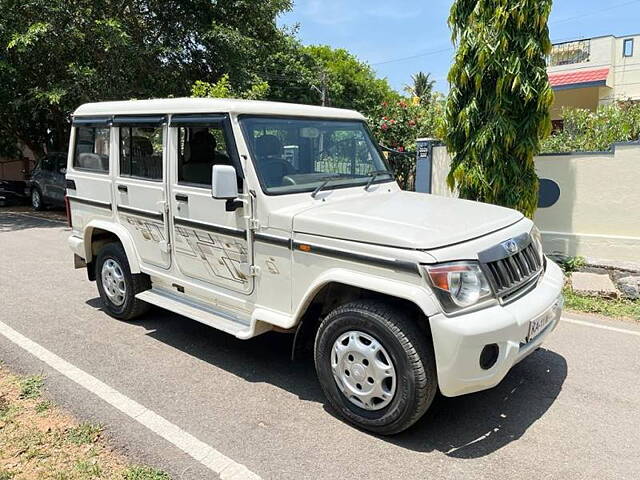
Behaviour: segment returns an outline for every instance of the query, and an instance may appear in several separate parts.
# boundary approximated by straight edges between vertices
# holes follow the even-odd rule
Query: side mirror
[[[59,173],[63,175],[67,174],[66,173],[66,167],[63,167],[59,169]]]
[[[237,177],[235,167],[228,165],[214,165],[212,168],[212,178],[211,193],[213,198],[220,199],[232,200],[238,197]]]

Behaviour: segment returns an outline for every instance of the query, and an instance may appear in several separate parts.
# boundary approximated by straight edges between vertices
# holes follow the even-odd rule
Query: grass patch
[[[89,478],[99,478],[102,474],[102,470],[99,464],[94,461],[80,460],[82,461],[78,461],[75,467],[76,471],[84,477]]]
[[[129,468],[124,472],[123,477],[124,480],[170,480],[170,476],[166,473],[160,470],[149,467],[141,466],[134,466]]]
[[[10,404],[6,397],[6,395],[0,395],[0,419],[2,419],[9,413],[11,405]],[[2,480],[1,477],[0,480]]]
[[[579,270],[586,265],[586,261],[584,257],[578,256],[569,257],[559,260],[558,264],[562,269],[566,275],[568,275]]]
[[[565,299],[565,308],[571,310],[582,312],[599,314],[611,317],[624,318],[629,318],[640,322],[640,301],[635,301],[624,299],[609,299],[598,297],[580,295],[572,291],[570,287],[566,287],[563,292]]]
[[[70,442],[77,445],[83,445],[93,443],[98,439],[103,429],[103,426],[87,423],[83,423],[71,429],[66,433],[66,439]]]
[[[42,376],[34,375],[23,378],[20,382],[20,399],[29,399],[38,398],[41,394],[41,390],[44,384],[44,380]]]
[[[121,456],[108,447],[101,437],[102,427],[94,424],[80,423],[47,399],[40,398],[44,379],[39,376],[19,377],[10,373],[0,363],[0,480],[95,480],[171,480],[166,473],[147,467],[132,466]]]
[[[49,410],[52,406],[52,403],[49,401],[41,401],[35,405],[35,411],[40,414],[45,412]]]

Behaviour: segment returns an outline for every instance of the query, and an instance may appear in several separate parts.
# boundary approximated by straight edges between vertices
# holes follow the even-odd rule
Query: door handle
[[[125,185],[118,185],[117,187],[118,191],[124,192],[128,192],[128,187]]]
[[[176,193],[175,198],[176,200],[180,202],[188,202],[188,197],[187,195],[177,194]]]

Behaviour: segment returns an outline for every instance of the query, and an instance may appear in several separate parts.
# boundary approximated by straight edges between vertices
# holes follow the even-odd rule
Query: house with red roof
[[[547,60],[549,80],[555,95],[552,111],[552,117],[558,128],[563,107],[582,108],[595,111],[598,106],[624,100],[640,101],[640,34],[617,37],[613,35],[589,38],[554,44]]]

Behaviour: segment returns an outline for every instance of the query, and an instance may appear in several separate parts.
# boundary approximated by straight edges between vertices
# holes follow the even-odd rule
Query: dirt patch
[[[41,377],[17,377],[0,365],[0,480],[29,480],[33,479],[72,480],[104,479],[111,480],[169,480],[169,476],[162,472],[146,467],[132,467],[123,456],[111,449],[101,437],[103,426],[81,423],[43,397],[41,390],[43,383]]]

